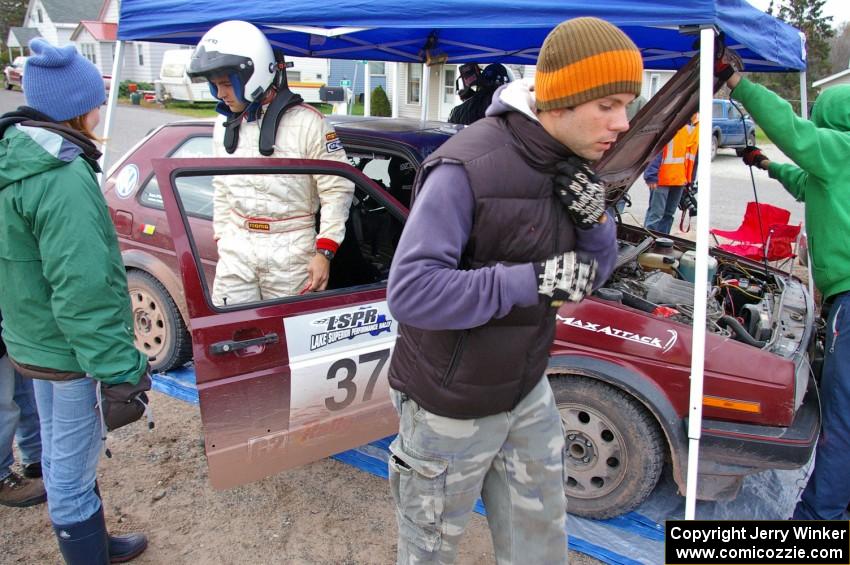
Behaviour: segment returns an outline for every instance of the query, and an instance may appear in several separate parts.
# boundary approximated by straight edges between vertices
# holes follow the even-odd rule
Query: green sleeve
[[[31,197],[39,199],[32,218],[33,232],[39,243],[43,275],[51,288],[51,308],[57,325],[74,351],[80,367],[93,377],[108,384],[129,382],[135,385],[148,364],[145,356],[134,347],[131,314],[124,271],[113,226],[110,220],[105,201],[90,169],[80,158],[44,179],[42,189]]]
[[[732,92],[732,97],[742,103],[758,125],[762,128],[767,136],[782,152],[807,173],[823,180],[828,180],[845,167],[847,156],[850,150],[846,133],[826,128],[818,128],[815,124],[796,115],[789,103],[767,88],[743,78]]]
[[[768,169],[769,176],[779,181],[787,191],[799,201],[805,201],[805,189],[809,175],[800,168],[794,165],[790,164],[771,162]]]

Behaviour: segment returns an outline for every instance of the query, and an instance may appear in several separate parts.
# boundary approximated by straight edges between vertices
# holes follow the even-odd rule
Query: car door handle
[[[219,355],[247,348],[253,346],[278,343],[279,337],[277,333],[271,333],[257,338],[242,340],[228,340],[215,343],[210,346],[210,353],[214,355]]]

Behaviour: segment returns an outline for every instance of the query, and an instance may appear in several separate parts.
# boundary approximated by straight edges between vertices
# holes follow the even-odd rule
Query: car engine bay
[[[709,299],[707,303],[706,326],[709,332],[788,357],[796,351],[807,337],[806,322],[808,311],[806,294],[800,281],[781,272],[769,271],[728,255],[709,258]],[[629,239],[619,239],[618,257],[615,269],[605,286],[596,291],[596,297],[620,303],[655,316],[692,326],[694,317],[694,252],[685,249],[671,239],[633,230]]]

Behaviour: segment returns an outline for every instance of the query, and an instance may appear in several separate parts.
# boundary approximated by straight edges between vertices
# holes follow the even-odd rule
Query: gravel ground
[[[387,481],[328,458],[242,487],[218,492],[209,487],[198,407],[155,392],[152,396],[157,428],[151,433],[137,423],[109,435],[113,459],[102,459],[98,474],[105,505],[108,528],[113,532],[145,531],[150,537],[149,549],[132,563],[180,565],[281,564],[390,564],[395,558],[396,525]],[[45,506],[23,509],[0,507],[0,564],[52,564],[61,562]],[[461,545],[458,564],[494,563],[489,531],[484,518],[474,514]],[[582,554],[571,553],[571,563],[582,565],[601,563]]]

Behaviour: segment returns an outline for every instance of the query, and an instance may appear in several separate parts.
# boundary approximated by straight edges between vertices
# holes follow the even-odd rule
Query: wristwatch
[[[316,250],[317,253],[323,255],[329,262],[333,260],[335,253],[328,249],[320,248]]]

